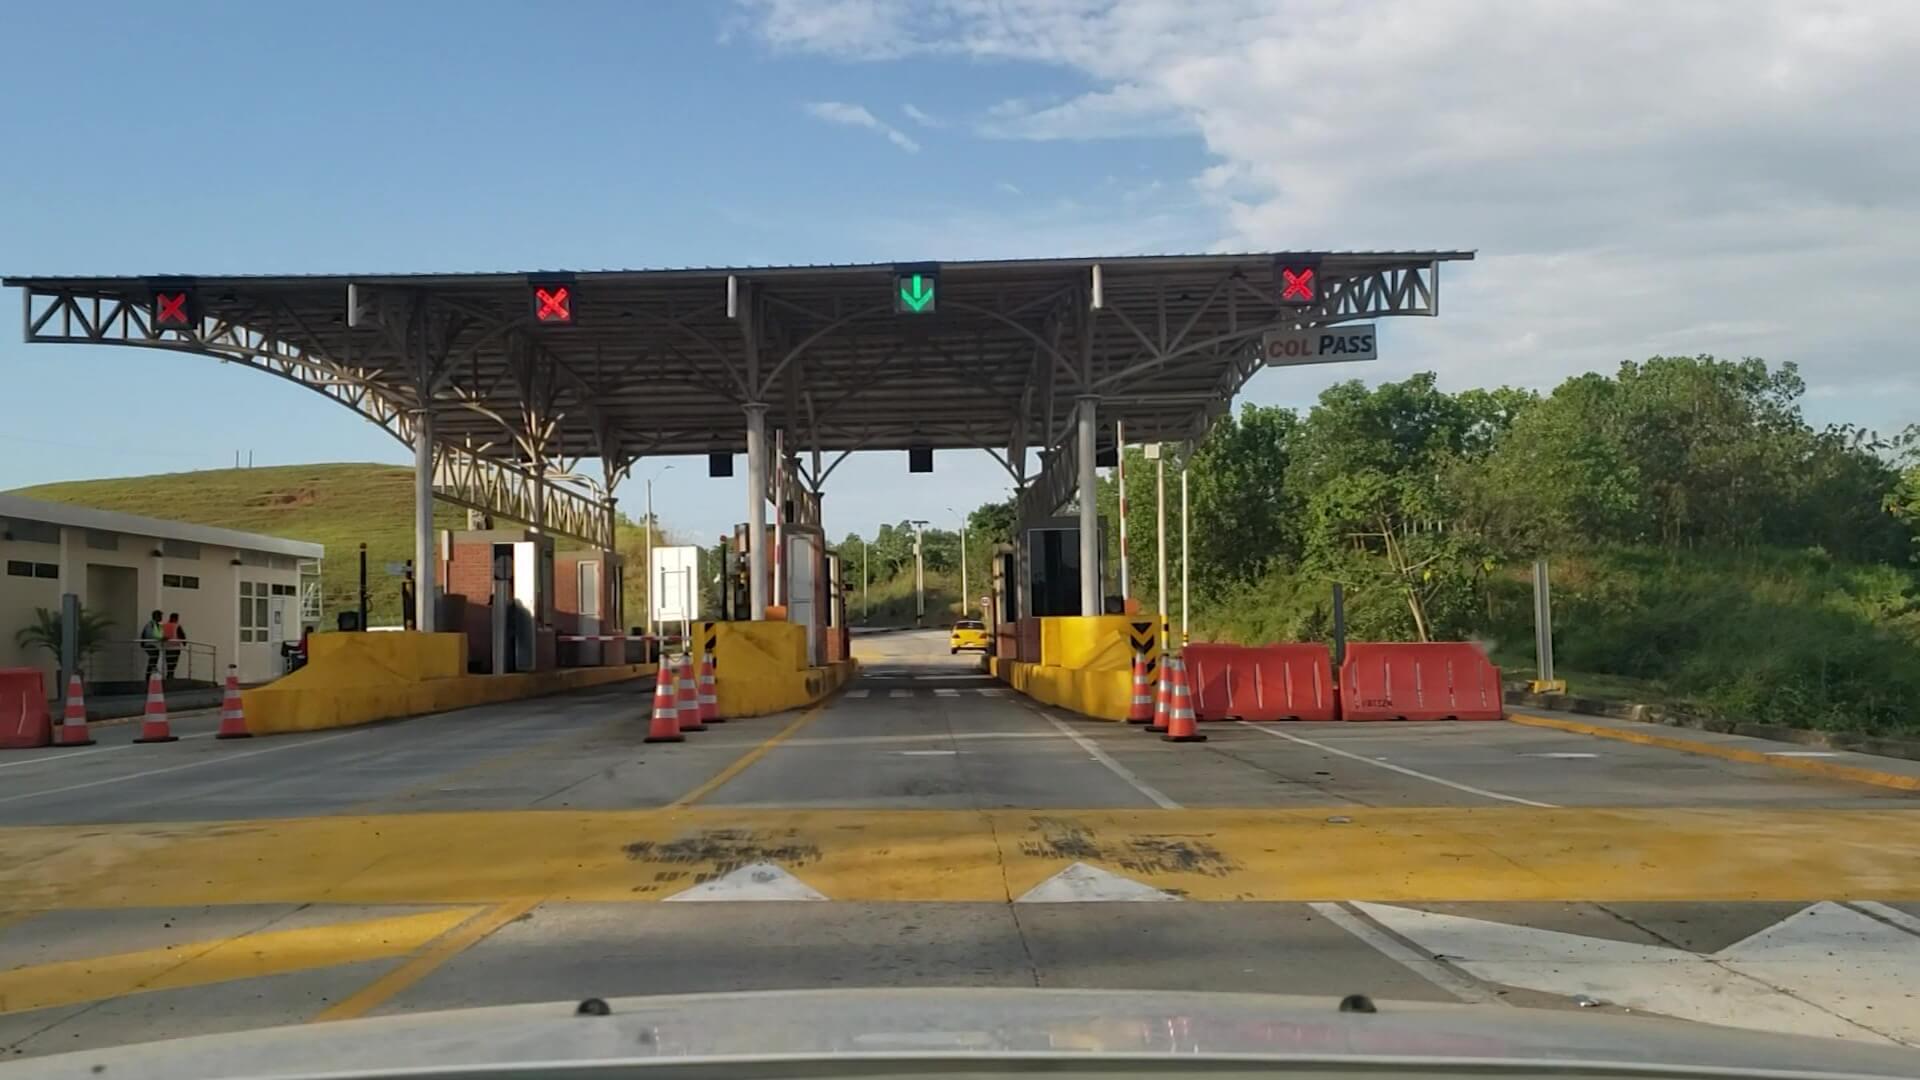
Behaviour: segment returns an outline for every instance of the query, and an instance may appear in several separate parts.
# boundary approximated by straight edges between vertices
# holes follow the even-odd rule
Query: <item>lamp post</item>
[[[948,512],[953,514],[960,519],[960,537],[962,608],[960,614],[963,618],[970,612],[967,558],[967,522],[965,517],[951,507],[947,507]]]
[[[923,625],[925,612],[924,577],[923,544],[924,527],[929,523],[925,520],[910,520],[915,530],[914,546],[916,611],[916,626]]]
[[[643,527],[645,542],[646,600],[647,610],[646,626],[648,638],[657,638],[655,615],[655,572],[653,560],[653,536],[655,524],[652,493],[654,481],[675,466],[668,463],[645,481],[646,517]]]

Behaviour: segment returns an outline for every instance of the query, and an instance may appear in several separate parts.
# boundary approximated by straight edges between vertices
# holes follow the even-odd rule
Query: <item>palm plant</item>
[[[17,631],[15,635],[16,645],[23,649],[44,648],[58,658],[62,648],[64,626],[61,612],[37,607],[33,622]],[[114,621],[102,613],[81,607],[79,611],[77,640],[79,654],[83,657],[95,647],[106,640]]]

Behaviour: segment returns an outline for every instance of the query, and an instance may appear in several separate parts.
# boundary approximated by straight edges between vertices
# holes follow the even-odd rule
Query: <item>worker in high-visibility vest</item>
[[[149,621],[141,628],[139,636],[142,648],[146,654],[146,665],[145,678],[152,678],[160,666],[162,648],[166,635],[162,612],[156,609],[151,612]]]
[[[166,652],[166,679],[174,679],[184,648],[185,638],[184,629],[180,621],[179,613],[175,612],[169,614],[162,628],[164,645]]]

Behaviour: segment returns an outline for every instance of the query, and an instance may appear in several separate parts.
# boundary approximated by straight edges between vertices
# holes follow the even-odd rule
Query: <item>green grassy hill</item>
[[[138,477],[55,483],[16,489],[13,495],[297,539],[326,545],[323,584],[326,625],[332,625],[334,613],[357,605],[358,544],[368,544],[370,620],[377,625],[400,622],[399,579],[385,574],[385,564],[412,558],[412,469],[361,462],[212,470]],[[621,519],[616,543],[630,567],[642,566],[645,537],[640,525]],[[643,612],[644,573],[628,572],[625,605],[629,613]],[[440,504],[434,513],[439,528],[465,528],[465,511]],[[670,534],[657,530],[655,544],[674,543]],[[564,537],[557,542],[562,549],[582,546]]]

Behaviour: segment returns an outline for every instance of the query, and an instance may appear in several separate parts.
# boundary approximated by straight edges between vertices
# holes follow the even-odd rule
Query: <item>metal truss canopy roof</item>
[[[763,404],[789,451],[988,447],[1019,473],[1027,451],[1061,444],[1078,398],[1095,398],[1106,445],[1115,419],[1125,423],[1130,442],[1198,438],[1262,362],[1259,344],[1266,331],[1387,316],[1438,314],[1438,263],[1473,258],[1469,251],[1201,255],[781,267],[410,275],[17,277],[4,282],[24,290],[27,341],[119,344],[205,354],[269,371],[347,404],[407,443],[420,410],[431,410],[435,442],[449,451],[546,482],[568,479],[583,458],[600,459],[609,489],[639,456],[743,451],[748,404]],[[895,312],[895,273],[906,266],[937,274],[938,299],[932,314]],[[1301,307],[1281,303],[1276,267],[1280,259],[1318,267],[1317,302]],[[532,286],[568,283],[573,321],[560,327],[535,321]],[[155,327],[154,293],[190,289],[196,303],[191,326]]]

